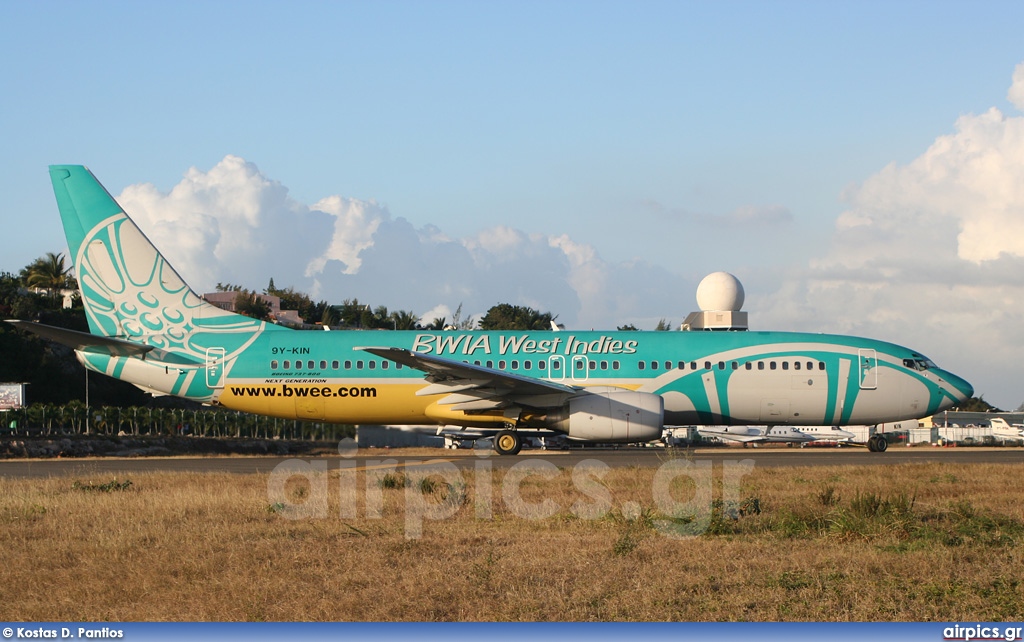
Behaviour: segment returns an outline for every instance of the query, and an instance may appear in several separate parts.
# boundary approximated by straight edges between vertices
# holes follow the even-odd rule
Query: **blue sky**
[[[462,303],[471,314],[504,300],[552,310],[571,327],[653,326],[662,317],[677,323],[696,306],[692,295],[703,274],[726,269],[742,279],[754,328],[852,332],[911,345],[967,378],[993,403],[1014,407],[1024,400],[1019,364],[1024,360],[1024,337],[1009,328],[1024,319],[1016,276],[1024,249],[1012,221],[1024,217],[1019,132],[1022,108],[1008,98],[1017,65],[1024,62],[1024,4],[1013,2],[174,2],[6,2],[0,8],[0,187],[5,195],[0,270],[16,271],[45,252],[65,250],[45,167],[56,162],[87,164],[198,290],[226,280],[262,289],[269,277],[333,300],[351,298],[440,316]],[[992,159],[990,187],[970,169],[978,156]],[[994,341],[1014,346],[993,363],[978,356]]]

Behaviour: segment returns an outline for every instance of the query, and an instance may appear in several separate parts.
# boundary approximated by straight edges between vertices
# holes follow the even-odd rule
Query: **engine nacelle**
[[[663,430],[664,405],[662,397],[655,394],[612,388],[596,390],[592,389],[578,396],[571,398],[558,419],[551,427],[566,433],[572,439],[603,442],[643,442],[660,438]]]

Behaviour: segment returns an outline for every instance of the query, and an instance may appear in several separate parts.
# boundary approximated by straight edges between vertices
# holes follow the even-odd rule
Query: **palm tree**
[[[335,306],[326,305],[324,308],[320,321],[323,326],[330,327],[339,325],[341,321],[341,315]]]
[[[62,253],[56,253],[48,252],[46,256],[39,258],[28,267],[26,282],[27,287],[39,288],[49,292],[52,303],[55,307],[62,290],[78,287],[70,273],[72,268],[65,265],[65,258]]]
[[[394,329],[399,330],[417,330],[419,317],[414,312],[402,310],[390,313]]]

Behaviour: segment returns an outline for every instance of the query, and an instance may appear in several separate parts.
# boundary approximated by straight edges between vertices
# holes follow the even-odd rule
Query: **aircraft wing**
[[[393,347],[356,347],[358,349],[426,373],[425,380],[430,384],[417,392],[417,396],[446,395],[437,403],[452,406],[452,410],[482,411],[521,406],[541,408],[561,406],[567,397],[578,393],[581,388],[506,372],[455,360]]]

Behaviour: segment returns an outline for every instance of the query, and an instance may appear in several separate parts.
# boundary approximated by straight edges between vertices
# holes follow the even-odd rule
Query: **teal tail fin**
[[[185,326],[205,304],[191,290],[88,169],[82,166],[50,166],[50,175],[92,334],[104,336],[135,339],[185,330]]]
[[[196,295],[87,168],[74,165],[50,166],[50,175],[76,273],[91,332],[96,335],[144,341],[159,348],[183,347],[190,333],[202,330],[246,329],[252,332],[260,322],[216,308]]]
[[[22,326],[74,347],[86,367],[131,382],[152,392],[177,395],[210,402],[215,399],[224,377],[239,355],[264,331],[284,329],[218,308],[196,295],[87,168],[76,165],[50,166],[50,175],[79,284],[82,299],[93,340],[80,333]]]

